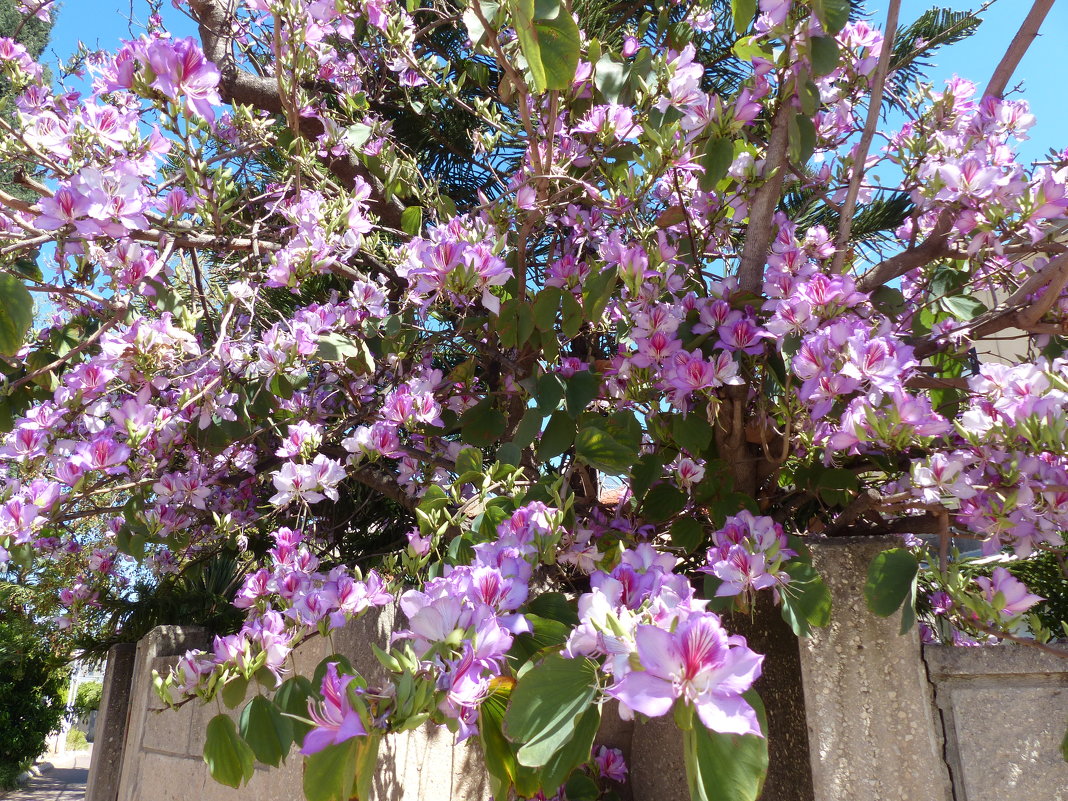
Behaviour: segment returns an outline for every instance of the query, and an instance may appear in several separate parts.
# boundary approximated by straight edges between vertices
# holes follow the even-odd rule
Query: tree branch
[[[858,290],[870,292],[924,264],[945,255],[947,248],[947,237],[952,229],[953,214],[947,209],[941,213],[932,230],[924,242],[876,265],[858,280]],[[1018,64],[1037,35],[1042,22],[1053,4],[1053,0],[1036,0],[995,71],[985,91],[986,95],[1001,97]]]
[[[786,157],[789,144],[789,116],[792,111],[787,100],[782,98],[772,123],[772,128],[765,157],[764,172],[765,181],[756,191],[749,209],[749,221],[738,274],[740,292],[758,294],[761,288],[768,251],[774,236],[774,212],[779,201],[786,168]]]
[[[1009,81],[1023,57],[1039,33],[1040,27],[1055,0],[1035,0],[1031,9],[995,70],[985,90],[985,96],[1002,97]]]
[[[1068,282],[1068,253],[1057,256],[1032,275],[998,307],[951,331],[934,338],[925,340],[915,347],[915,357],[921,359],[940,350],[950,342],[951,338],[966,335],[973,340],[982,339],[1006,328],[1014,327],[1026,330],[1033,328],[1040,318],[1053,306]],[[1028,298],[1042,287],[1046,290],[1036,301],[1029,303]]]
[[[858,289],[863,292],[871,292],[883,285],[925,264],[944,256],[948,250],[947,235],[952,230],[953,216],[949,211],[944,211],[939,217],[927,238],[921,243],[879,263],[860,278],[857,283]]]
[[[190,8],[198,23],[199,33],[206,56],[215,63],[221,73],[220,94],[227,103],[248,105],[270,113],[286,116],[286,110],[274,78],[256,75],[238,67],[232,49],[233,37],[229,32],[236,7],[236,0],[190,0]],[[349,190],[354,186],[356,178],[360,178],[372,187],[372,192],[368,202],[370,210],[377,215],[383,224],[394,229],[400,229],[403,206],[394,200],[387,200],[382,182],[352,156],[337,157],[327,156],[321,159],[332,174]],[[313,141],[323,134],[325,129],[321,121],[313,117],[299,117],[297,134]]]
[[[862,180],[865,172],[867,156],[875,134],[882,103],[882,98],[898,22],[900,0],[891,0],[888,8],[883,41],[878,63],[873,77],[867,116],[861,138],[854,151],[852,173],[845,200],[840,216],[839,229],[835,244],[836,249],[832,269],[834,273],[842,273],[852,224]]]

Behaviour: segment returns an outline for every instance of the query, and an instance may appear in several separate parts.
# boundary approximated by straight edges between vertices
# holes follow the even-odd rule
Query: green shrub
[[[68,731],[66,739],[66,749],[69,751],[81,751],[88,749],[88,743],[85,732],[77,728],[73,728]]]
[[[0,734],[0,788],[13,788],[18,775],[45,751],[47,736],[58,728],[65,711],[62,695],[68,676],[65,664],[52,653],[47,643],[18,619],[0,620]]]
[[[102,682],[92,681],[83,683],[78,685],[73,706],[74,715],[81,716],[87,715],[92,711],[98,710],[100,705],[102,693]]]

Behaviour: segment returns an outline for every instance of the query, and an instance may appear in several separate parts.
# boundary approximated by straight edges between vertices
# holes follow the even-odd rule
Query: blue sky
[[[1065,49],[1068,45],[1068,2],[1054,3],[1043,25],[1040,37],[1032,45],[1016,72],[1011,87],[1022,81],[1024,90],[1016,96],[1027,99],[1038,121],[1031,131],[1031,139],[1019,146],[1020,155],[1029,160],[1041,159],[1052,146],[1060,150],[1068,147],[1068,72],[1065,68]],[[936,84],[956,74],[974,81],[983,88],[1031,6],[1030,0],[999,0],[982,14],[983,23],[972,37],[938,52],[933,59],[936,66],[927,73]],[[979,8],[979,2],[903,0],[899,25],[903,26],[912,22],[926,10],[937,5],[960,10]],[[868,7],[873,13],[872,22],[882,29],[885,20],[886,0],[869,0]]]
[[[1065,69],[1065,50],[1068,39],[1068,1],[1054,5],[1043,26],[1043,34],[1031,48],[1014,77],[1025,84],[1023,96],[1028,99],[1038,120],[1030,141],[1020,146],[1021,155],[1030,160],[1040,159],[1050,147],[1068,148],[1068,73]],[[984,21],[975,35],[964,42],[941,51],[935,58],[937,66],[929,74],[938,83],[956,73],[975,81],[981,86],[986,82],[1031,4],[1025,0],[999,0],[983,14]],[[79,39],[92,46],[108,47],[129,36],[130,0],[65,0],[53,33],[51,52],[64,58],[74,51]],[[901,22],[907,25],[932,5],[948,5],[957,9],[977,8],[979,4],[943,0],[937,3],[920,0],[903,0]],[[195,31],[188,19],[165,1],[163,14],[175,35],[193,35]],[[886,0],[869,0],[874,22],[881,26],[885,16]],[[143,0],[132,0],[134,18],[143,23],[147,14]]]

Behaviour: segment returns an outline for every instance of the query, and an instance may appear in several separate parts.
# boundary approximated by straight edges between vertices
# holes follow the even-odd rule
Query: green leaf
[[[840,32],[849,19],[850,4],[848,0],[812,0],[812,7],[825,32],[832,36]]]
[[[569,801],[597,801],[600,797],[600,789],[597,783],[589,776],[584,773],[576,772],[570,777],[566,783],[564,795]]]
[[[253,774],[255,757],[252,749],[238,734],[234,721],[225,714],[219,714],[212,718],[207,727],[203,752],[203,757],[213,778],[218,782],[236,789],[250,780]]]
[[[619,103],[626,87],[629,71],[625,65],[613,59],[609,54],[605,54],[596,62],[595,85],[608,103]]]
[[[711,442],[714,434],[714,429],[706,420],[696,413],[691,412],[687,415],[676,415],[672,421],[672,435],[676,443],[693,455],[700,455],[708,446]]]
[[[546,373],[537,380],[536,391],[534,399],[540,409],[546,414],[556,411],[560,402],[564,398],[565,386],[559,375],[555,373]]]
[[[550,649],[558,650],[567,640],[573,627],[557,620],[542,617],[528,612],[525,616],[533,631],[520,633],[514,638],[513,645],[508,654],[513,663],[513,667],[517,669],[532,659],[541,655],[545,649]]]
[[[522,448],[512,442],[508,442],[501,445],[498,449],[496,455],[496,460],[502,464],[510,465],[517,468],[522,460]]]
[[[558,788],[565,783],[573,770],[590,761],[591,753],[601,720],[601,711],[599,705],[592,705],[582,715],[573,735],[561,749],[557,751],[544,767],[541,772],[542,791],[546,794],[555,793]]]
[[[537,454],[539,459],[543,462],[560,455],[567,451],[574,442],[576,431],[575,421],[566,413],[558,410],[552,415],[539,443]]]
[[[756,14],[757,0],[731,0],[731,9],[735,30],[739,35],[744,34],[752,22]]]
[[[829,74],[837,68],[839,59],[839,50],[834,37],[827,36],[825,37],[813,37],[810,42],[811,52],[811,60],[813,72],[817,77]]]
[[[964,321],[969,321],[980,315],[988,310],[985,304],[973,297],[961,295],[942,298],[942,303],[945,308],[958,319]]]
[[[13,429],[15,420],[11,401],[7,398],[0,397],[0,433],[10,433]]]
[[[245,697],[248,686],[248,679],[239,676],[232,679],[225,684],[222,689],[221,696],[224,703],[229,709],[234,709],[242,703]]]
[[[487,772],[502,785],[501,791],[494,790],[494,798],[508,798],[507,790],[509,786],[514,783],[518,768],[513,747],[503,735],[502,722],[511,690],[505,685],[497,687],[490,693],[479,707],[479,725],[480,743]]]
[[[285,375],[277,374],[270,379],[269,386],[270,392],[277,397],[287,400],[291,399],[293,394],[293,385]]]
[[[557,312],[560,306],[562,293],[561,288],[554,286],[548,286],[539,291],[533,303],[533,314],[536,327],[542,332],[553,332],[555,327]]]
[[[618,279],[618,267],[610,267],[588,278],[583,285],[583,306],[586,319],[595,322],[599,320],[612,294]]]
[[[573,602],[569,601],[564,593],[556,592],[545,592],[526,603],[526,608],[532,613],[545,618],[559,621],[571,626],[578,626],[579,618]]]
[[[581,46],[578,27],[573,18],[558,0],[538,0],[537,4],[532,0],[513,0],[510,4],[515,28],[523,55],[526,59],[535,91],[541,94],[547,90],[565,90],[571,88],[577,69]]]
[[[661,476],[663,469],[663,463],[658,453],[648,453],[641,456],[631,469],[632,480],[631,485],[631,490],[635,499],[640,501],[654,481]]]
[[[351,798],[356,773],[360,742],[364,738],[354,737],[342,743],[328,746],[319,752],[305,757],[304,764],[303,788],[306,801],[347,801]]]
[[[418,236],[422,228],[423,212],[422,207],[416,205],[405,208],[401,215],[401,227],[403,231],[411,236]]]
[[[692,728],[683,732],[685,758],[691,801],[756,801],[762,789],[769,762],[767,738],[754,735],[725,734],[708,730],[699,720],[694,720]],[[743,696],[756,711],[762,729],[766,735],[767,729],[763,705],[755,692],[751,691]]]
[[[554,0],[550,4],[556,7],[556,14],[550,18],[539,18],[535,23],[547,88],[551,90],[569,90],[574,82],[580,57],[581,47],[579,28],[571,15],[559,0]],[[544,4],[544,0],[539,0],[539,8]]]
[[[285,758],[293,741],[293,729],[292,720],[282,715],[278,708],[263,696],[256,694],[244,708],[240,717],[239,730],[242,737],[248,744],[259,762],[276,768]]]
[[[684,517],[675,521],[672,525],[670,532],[672,546],[683,549],[686,553],[693,553],[705,540],[704,529],[700,522],[691,517]]]
[[[770,51],[766,44],[761,41],[759,37],[754,36],[740,38],[732,47],[732,51],[740,61],[751,62],[758,58],[768,58]]]
[[[859,490],[859,481],[855,472],[844,468],[829,468],[819,470],[814,477],[814,487],[824,502],[833,505],[845,505],[849,500],[852,494]]]
[[[903,316],[906,310],[906,304],[903,293],[897,288],[883,285],[879,287],[871,293],[870,300],[875,307],[886,316],[893,318]]]
[[[676,487],[667,483],[662,483],[653,487],[646,496],[642,508],[642,516],[649,522],[655,523],[664,521],[678,514],[685,507],[687,499],[686,494]]]
[[[515,298],[504,303],[501,307],[497,325],[497,329],[501,344],[505,347],[519,347],[528,342],[535,328],[534,312],[531,305]]]
[[[537,35],[534,25],[534,0],[512,0],[509,5],[511,10],[513,26],[516,32],[522,54],[527,61],[535,92],[542,93],[547,89],[547,79]]]
[[[338,333],[330,333],[319,337],[318,343],[317,356],[325,361],[337,362],[358,356],[362,353],[361,344],[351,338]]]
[[[479,45],[485,37],[486,32],[480,20],[470,7],[463,13],[463,22],[468,31],[469,38],[474,45]],[[499,7],[495,2],[488,2],[481,0],[480,5],[480,9],[487,20],[493,22]]]
[[[456,473],[460,475],[469,472],[481,472],[483,467],[483,455],[481,451],[475,448],[463,448],[456,457]]]
[[[700,180],[701,187],[707,190],[712,189],[727,173],[734,160],[734,148],[733,143],[730,139],[722,137],[713,137],[706,142],[700,163],[704,170],[704,173]]]
[[[817,141],[817,134],[814,123],[810,117],[804,114],[798,114],[790,119],[789,128],[790,158],[796,165],[803,165],[812,157]]]
[[[31,294],[17,277],[3,272],[0,276],[0,355],[13,356],[24,344],[26,334],[33,320],[33,300]]]
[[[492,406],[493,398],[488,398],[467,410],[460,418],[461,438],[465,443],[477,447],[487,447],[495,443],[505,431],[507,423],[503,414]]]
[[[569,339],[573,339],[578,333],[584,321],[583,311],[582,307],[576,299],[572,292],[567,291],[562,294],[562,314],[563,316],[562,329],[563,334]]]
[[[622,475],[628,473],[637,458],[641,442],[641,430],[640,425],[630,412],[618,412],[606,419],[596,418],[580,429],[576,437],[576,454],[593,467],[611,475]]]
[[[578,372],[566,379],[565,398],[565,408],[572,418],[577,418],[586,408],[589,403],[597,397],[601,385],[600,377],[596,374],[587,370]]]
[[[378,753],[382,737],[378,735],[371,735],[355,738],[357,743],[356,770],[355,783],[352,793],[352,801],[370,801],[372,794],[372,783],[376,773]]]
[[[517,754],[519,763],[532,768],[546,765],[555,752],[573,736],[580,715],[591,705],[596,693],[596,664],[586,658],[568,659],[556,654],[552,654],[524,674],[513,691],[510,704],[504,718],[504,731],[510,741],[522,744]]]
[[[516,429],[512,442],[521,450],[529,447],[541,430],[541,423],[545,415],[537,406],[528,408]]]
[[[823,580],[808,561],[794,560],[785,564],[784,568],[790,577],[790,582],[779,588],[782,605],[782,615],[797,637],[808,636],[811,626],[822,627],[829,623],[831,612],[831,595]]]
[[[902,604],[902,613],[899,634],[903,635],[907,634],[917,620],[917,616],[915,607],[918,588],[918,578],[911,583],[909,591]]]
[[[869,610],[880,617],[890,617],[914,591],[919,566],[916,558],[909,550],[902,548],[893,548],[880,553],[871,561],[864,590]]]

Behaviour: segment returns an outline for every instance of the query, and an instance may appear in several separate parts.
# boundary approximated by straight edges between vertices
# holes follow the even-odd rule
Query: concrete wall
[[[1068,801],[1068,767],[1058,757],[1068,714],[1068,661],[1023,647],[926,648],[926,665],[915,630],[899,637],[897,618],[880,619],[867,612],[862,593],[863,577],[874,554],[897,543],[896,539],[836,539],[814,545],[814,561],[830,587],[834,603],[831,625],[799,645],[799,677],[774,674],[774,686],[761,685],[761,694],[770,700],[786,690],[801,701],[790,709],[807,734],[807,745],[786,739],[779,746],[798,751],[787,775],[770,776],[761,801],[1003,801]],[[250,784],[238,792],[213,782],[202,759],[203,736],[208,720],[223,709],[221,702],[204,706],[194,701],[177,711],[163,710],[151,687],[152,669],[165,673],[186,649],[206,645],[204,634],[190,629],[160,628],[139,643],[128,678],[105,681],[99,750],[95,752],[86,801],[300,801],[302,762],[296,752],[277,770],[258,767]],[[374,784],[375,801],[488,801],[490,792],[474,739],[456,746],[448,730],[429,727],[384,741]],[[632,773],[622,801],[685,801],[687,795],[680,738],[669,718],[636,724],[621,722],[610,703],[598,740],[624,750]],[[315,638],[296,651],[298,669],[307,675],[329,653],[343,653],[371,681],[382,670],[367,646],[373,640],[386,647],[396,614],[389,609],[336,632],[332,643]],[[116,727],[126,730],[121,749],[112,740]],[[120,700],[124,680],[128,688],[128,714]]]
[[[937,704],[945,726],[947,760],[952,774],[956,801],[1068,801],[1068,765],[1060,754],[1060,745],[1068,723],[1068,659],[1027,646],[1009,644],[991,647],[924,646],[924,655],[936,693]]]
[[[207,644],[194,632],[178,629],[156,629],[139,644],[131,696],[127,739],[116,801],[292,801],[302,798],[302,761],[295,749],[281,767],[272,769],[258,765],[249,784],[237,791],[213,781],[202,758],[204,734],[209,720],[221,711],[236,719],[241,709],[227,710],[220,701],[205,705],[194,701],[174,711],[164,708],[151,685],[152,669],[166,674],[186,649]],[[474,740],[455,746],[451,732],[429,725],[417,731],[388,738],[382,745],[374,786],[375,801],[488,801],[490,793]],[[385,647],[392,629],[393,611],[389,610],[377,618],[369,616],[334,634],[332,643],[317,637],[294,652],[299,671],[310,675],[316,664],[331,653],[344,653],[364,676],[371,678],[382,671],[367,645],[372,640]],[[90,798],[86,801],[112,801],[105,798]]]

